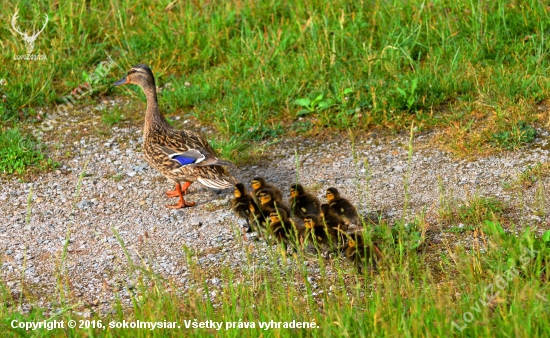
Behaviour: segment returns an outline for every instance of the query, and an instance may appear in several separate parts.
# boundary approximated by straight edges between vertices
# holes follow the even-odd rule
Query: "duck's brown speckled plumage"
[[[162,174],[176,185],[176,190],[167,192],[168,197],[180,196],[180,203],[174,207],[192,206],[192,203],[188,203],[183,200],[182,193],[186,193],[187,187],[193,182],[197,181],[208,187],[219,189],[228,188],[239,182],[222,166],[231,164],[217,158],[216,152],[201,135],[195,132],[186,130],[177,130],[173,128],[159,111],[154,75],[148,66],[140,64],[133,67],[128,73],[126,77],[119,81],[114,85],[129,84],[135,84],[141,86],[147,98],[147,109],[145,117],[143,143],[143,153],[146,160],[151,166]],[[195,163],[183,165],[169,156],[189,152],[203,156],[202,161]]]
[[[203,137],[192,131],[171,129],[161,131],[163,132],[155,131],[144,134],[143,149],[144,157],[151,166],[160,172],[168,179],[175,183],[182,182],[193,182],[198,181],[208,187],[222,189],[230,187],[239,182],[223,167],[217,165],[207,166],[182,166],[177,162],[171,159],[166,148],[177,153],[185,152],[191,149],[204,149],[216,157],[216,153]]]

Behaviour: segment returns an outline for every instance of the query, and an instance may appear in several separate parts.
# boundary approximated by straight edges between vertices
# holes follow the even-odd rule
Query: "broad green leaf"
[[[418,79],[416,78],[412,80],[411,91],[411,93],[414,93],[417,88],[418,83]]]
[[[296,99],[294,102],[294,104],[304,107],[309,107],[312,101],[307,98],[299,98],[301,99]]]
[[[314,106],[323,99],[324,96],[325,95],[321,94],[315,98],[312,103],[313,105]]]
[[[343,94],[346,95],[354,92],[353,91],[351,88],[346,88],[345,90],[344,88]]]
[[[318,106],[320,110],[324,110],[329,108],[335,104],[334,100],[328,99],[327,100],[319,102],[317,106]]]

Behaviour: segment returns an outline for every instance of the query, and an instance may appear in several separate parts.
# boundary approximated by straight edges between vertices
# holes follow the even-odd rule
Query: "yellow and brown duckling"
[[[349,224],[357,222],[359,216],[356,207],[352,204],[345,198],[341,197],[337,189],[333,187],[326,190],[326,196],[328,203],[330,212],[340,217],[345,224],[349,226]]]
[[[345,250],[345,255],[347,259],[353,262],[359,273],[363,274],[363,267],[366,265],[369,271],[376,271],[378,263],[383,257],[382,253],[374,243],[369,246],[366,242],[361,232],[356,232],[348,235],[348,244]]]
[[[273,235],[278,243],[281,244],[291,245],[294,246],[300,244],[300,235],[302,232],[290,218],[288,218],[288,214],[282,209],[278,210],[272,210],[269,216],[270,221],[269,226],[270,231]]]
[[[320,217],[316,215],[311,214],[307,215],[303,218],[305,230],[304,235],[304,243],[308,243],[310,240],[317,247],[322,250],[327,251],[331,251],[337,247],[338,242],[337,232],[333,229],[324,225]]]
[[[251,226],[252,230],[258,231],[259,235],[263,236],[263,234],[266,230],[267,226],[267,222],[269,214],[267,215],[264,214],[259,206],[255,203],[251,203],[249,206],[250,214],[250,218]]]
[[[255,198],[258,204],[258,193],[261,189],[265,188],[272,189],[273,193],[274,196],[276,200],[282,200],[283,196],[281,191],[279,189],[272,185],[267,183],[265,179],[262,177],[256,177],[252,179],[252,189],[253,187],[252,194],[253,198]]]
[[[281,200],[276,198],[277,194],[276,191],[270,188],[263,188],[258,191],[257,195],[259,206],[261,210],[266,217],[270,214],[272,210],[278,210],[276,211],[282,210],[287,214],[285,215],[290,215],[290,211],[289,207],[284,204]]]
[[[130,69],[125,77],[114,83],[114,86],[133,84],[140,86],[143,90],[147,100],[147,106],[143,134],[143,153],[146,160],[153,168],[162,174],[169,180],[175,184],[175,190],[165,192],[168,197],[179,197],[179,202],[174,205],[166,205],[170,208],[181,208],[194,206],[195,202],[187,202],[184,198],[188,188],[193,182],[197,181],[206,186],[216,189],[228,188],[239,182],[224,168],[232,163],[218,159],[214,150],[203,136],[193,131],[187,130],[178,130],[172,127],[159,110],[154,76],[150,68],[143,64],[138,64]]]
[[[301,184],[295,184],[290,187],[290,196],[289,203],[293,215],[301,219],[308,215],[319,215],[320,211],[320,206],[321,204],[318,198],[311,194],[305,191],[305,190]]]
[[[344,247],[347,243],[346,231],[349,229],[349,225],[344,222],[339,216],[330,211],[330,208],[328,204],[321,204],[320,219],[323,224],[330,228],[335,232],[337,240],[338,247]]]
[[[338,215],[331,212],[329,204],[325,203],[321,205],[320,216],[322,222],[328,226],[336,231],[340,230],[343,231],[347,231],[349,227]]]
[[[254,221],[254,216],[252,210],[259,210],[259,209],[251,195],[247,191],[246,187],[241,183],[237,183],[234,188],[234,198],[232,201],[232,209],[238,217],[246,220],[247,228],[247,232],[251,232],[250,220]],[[251,211],[250,205],[253,204],[253,207]]]

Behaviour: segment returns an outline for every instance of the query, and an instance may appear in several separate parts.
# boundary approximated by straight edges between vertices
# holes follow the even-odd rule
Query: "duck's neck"
[[[159,111],[156,89],[153,84],[147,86],[143,88],[147,101],[147,109],[145,117],[144,130],[144,134],[147,135],[154,131],[158,131],[167,130],[171,128],[171,127],[163,115]]]

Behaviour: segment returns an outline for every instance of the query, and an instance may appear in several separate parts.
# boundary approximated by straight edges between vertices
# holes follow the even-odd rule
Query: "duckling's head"
[[[261,187],[265,186],[266,182],[264,178],[260,177],[256,177],[252,179],[252,188],[256,190],[261,188]]]
[[[147,65],[143,64],[139,64],[134,66],[130,69],[125,77],[118,81],[112,85],[116,86],[128,84],[135,84],[141,86],[142,88],[151,87],[156,90],[155,81],[153,74],[151,70]]]
[[[337,189],[333,187],[327,189],[326,193],[326,197],[329,202],[333,201],[333,200],[338,198],[340,197],[339,193]]]
[[[303,218],[305,228],[311,229],[317,225],[318,224],[318,220],[317,216],[313,215],[308,215]]]
[[[278,222],[280,221],[279,214],[275,210],[271,212],[269,216],[271,222],[273,223]]]
[[[291,197],[297,197],[304,194],[306,192],[301,184],[295,184],[290,187],[290,193]]]
[[[246,189],[244,185],[245,184],[239,183],[237,185],[236,183],[234,190],[234,194],[235,198],[239,198],[246,194]]]
[[[271,191],[268,189],[263,189],[258,192],[258,198],[260,202],[262,205],[270,202],[273,198]]]

